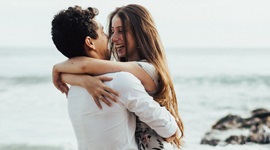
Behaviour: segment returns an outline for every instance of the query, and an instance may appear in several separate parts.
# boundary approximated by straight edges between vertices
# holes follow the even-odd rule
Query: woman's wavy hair
[[[157,30],[153,19],[150,13],[147,9],[142,6],[135,4],[131,4],[126,6],[120,7],[111,13],[108,18],[109,26],[108,30],[109,36],[109,41],[110,45],[109,49],[113,52],[114,56],[117,55],[114,49],[114,46],[111,40],[112,34],[112,21],[113,17],[117,15],[121,19],[122,25],[123,38],[125,43],[126,51],[127,48],[126,30],[130,30],[134,36],[135,42],[139,55],[141,59],[145,59],[149,62],[154,65],[157,70],[159,74],[159,86],[158,90],[154,96],[154,98],[161,106],[165,106],[170,113],[174,116],[180,130],[182,134],[180,139],[176,139],[172,142],[181,149],[183,143],[184,129],[183,123],[178,112],[178,107],[176,95],[174,87],[172,80],[167,63],[164,48]],[[126,61],[128,61],[128,56],[126,56]]]

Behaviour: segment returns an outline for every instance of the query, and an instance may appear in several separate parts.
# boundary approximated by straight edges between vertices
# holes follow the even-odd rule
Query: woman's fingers
[[[58,81],[56,85],[57,89],[61,91],[61,92],[66,94],[67,95],[69,88],[67,84],[60,81]]]
[[[119,96],[119,93],[116,91],[106,86],[103,86],[103,89],[108,92],[116,96]],[[104,76],[99,76],[99,79],[103,82],[108,81],[110,81],[114,78],[110,77]]]
[[[103,85],[104,86],[101,86],[99,93],[101,93],[101,95],[103,95],[105,99],[115,101],[113,102],[118,102],[118,99],[115,97],[119,96],[119,93],[116,91],[107,86]]]
[[[115,91],[108,87],[104,87],[103,95],[108,99],[109,99],[115,102],[118,102],[118,100],[116,96],[120,95],[118,94],[119,93]]]
[[[120,96],[119,92],[109,87],[105,86],[104,89],[106,91],[111,94],[115,95],[116,96]]]
[[[112,101],[114,102],[118,102],[117,98],[115,97],[119,95],[119,93],[118,92],[106,86],[103,82],[110,81],[114,78],[103,76],[97,76],[93,77],[89,76],[86,76],[85,81],[83,87],[85,87],[90,94],[91,94],[94,99],[95,103],[97,104],[100,109],[102,109],[101,105],[101,101],[107,105],[110,106],[112,106]]]
[[[106,90],[102,89],[97,89],[95,92],[91,92],[89,89],[88,91],[92,96],[93,97],[95,102],[101,110],[102,108],[102,107],[100,103],[101,101],[107,105],[111,107],[112,105],[111,101],[117,102],[118,101],[116,97],[110,93],[109,94]]]
[[[100,101],[104,102],[105,104],[111,107],[112,105],[113,104],[102,95],[99,96],[94,99],[94,100],[97,106],[101,109],[102,109],[102,105],[101,105]]]
[[[112,105],[112,103],[108,100],[106,100],[108,99],[103,96],[100,96],[98,99],[103,102],[107,105],[111,107]]]
[[[103,91],[103,94],[101,94],[105,96],[103,97],[108,100],[111,100],[115,102],[118,102],[118,100],[115,96],[110,93],[106,92],[108,91]]]
[[[56,88],[62,92],[63,94],[64,92],[64,90],[61,82],[60,81],[56,81],[58,82],[54,84]]]
[[[61,87],[61,82],[60,84],[59,80],[57,80],[53,79],[53,83],[56,88],[62,92]]]
[[[98,76],[99,79],[103,82],[107,81],[111,81],[113,78],[112,77],[102,76]]]
[[[100,103],[100,101],[98,97],[94,98],[94,100],[97,106],[101,109],[102,109],[102,107]]]
[[[111,88],[104,85],[103,86],[102,88],[109,93],[115,95],[115,96],[119,96],[119,93],[115,90],[114,90]],[[112,77],[102,76],[98,76],[99,79],[103,82],[107,81],[111,81],[113,78]],[[112,97],[110,96],[110,98],[114,98]]]
[[[64,92],[67,96],[69,89],[69,88],[67,84],[65,83],[62,84],[63,94]]]
[[[61,77],[59,72],[57,72],[53,69],[52,77],[53,79],[53,83],[55,87],[63,93],[65,93],[67,95],[69,89],[67,85],[68,84],[66,84],[61,81]]]
[[[61,85],[57,84],[59,83],[54,83],[54,85],[57,89],[63,93],[62,88],[61,90]]]

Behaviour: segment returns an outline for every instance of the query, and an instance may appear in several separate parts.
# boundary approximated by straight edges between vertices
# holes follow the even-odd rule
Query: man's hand
[[[170,137],[166,138],[163,139],[167,142],[172,142],[175,138],[178,139],[181,137],[180,129],[178,128],[175,134]]]

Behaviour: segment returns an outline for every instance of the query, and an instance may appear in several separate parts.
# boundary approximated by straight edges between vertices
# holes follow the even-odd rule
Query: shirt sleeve
[[[120,92],[121,94],[119,98],[119,100],[130,112],[134,112],[140,119],[141,121],[145,122],[148,126],[154,130],[161,136],[165,138],[169,137],[175,134],[176,131],[178,127],[176,122],[174,118],[170,113],[165,107],[161,107],[146,91],[141,83],[136,77],[129,73],[125,72],[119,72],[114,78],[114,86],[113,84],[114,89]]]
[[[159,80],[158,82],[159,78],[158,73],[155,67],[150,63],[143,61],[136,61],[138,62],[134,62],[136,63],[145,71],[147,72],[154,82],[157,88],[159,85]]]

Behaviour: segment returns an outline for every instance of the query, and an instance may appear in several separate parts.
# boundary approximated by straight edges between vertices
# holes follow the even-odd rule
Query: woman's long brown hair
[[[138,52],[141,59],[145,59],[149,62],[154,65],[157,70],[159,74],[159,85],[158,89],[156,93],[153,97],[160,105],[166,107],[167,109],[174,117],[182,134],[180,139],[176,139],[172,142],[181,149],[183,143],[182,139],[184,135],[184,128],[183,123],[179,115],[178,111],[178,107],[176,95],[166,59],[164,47],[163,46],[160,37],[156,28],[152,17],[148,10],[142,6],[134,4],[133,4],[117,8],[109,16],[109,37],[113,36],[112,35],[112,29],[111,31],[112,23],[112,18],[116,15],[121,19],[122,23],[122,30],[126,48],[127,50],[127,42],[125,34],[127,29],[131,31],[134,37]],[[115,54],[113,45],[110,37],[110,50]],[[125,60],[128,61],[128,55]]]

